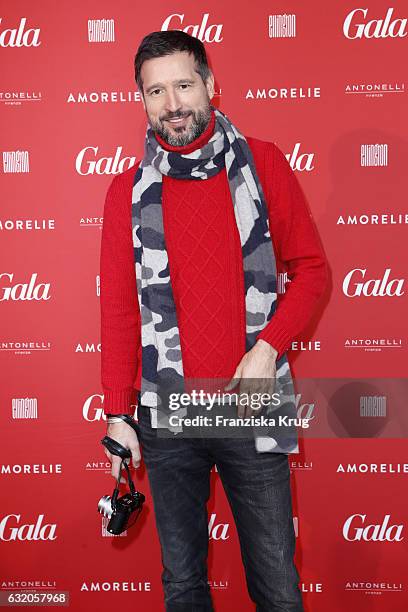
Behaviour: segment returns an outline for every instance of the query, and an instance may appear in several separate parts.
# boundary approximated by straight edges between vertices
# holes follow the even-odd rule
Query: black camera
[[[118,535],[124,531],[135,523],[143,507],[145,496],[140,492],[136,490],[126,460],[131,458],[131,452],[111,437],[106,436],[100,441],[111,453],[122,458],[116,485],[112,495],[113,496],[105,495],[98,501],[98,509],[99,513],[110,519],[106,530],[113,535]],[[120,477],[122,472],[122,466],[124,466],[127,474],[129,488],[130,492],[118,498],[119,492]],[[124,420],[136,430],[133,419],[130,416]]]
[[[115,492],[112,496],[105,495],[98,501],[98,511],[104,516],[110,518],[107,528],[107,532],[118,535],[134,524],[142,509],[145,499],[144,495],[137,491],[132,494],[128,493],[116,499],[114,498]]]

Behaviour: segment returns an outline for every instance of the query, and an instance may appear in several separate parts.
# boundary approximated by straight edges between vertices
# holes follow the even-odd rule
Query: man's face
[[[214,81],[212,72],[205,85],[200,75],[194,69],[194,55],[184,51],[145,61],[141,69],[141,77],[143,81],[143,93],[142,100],[150,126],[167,143],[174,146],[182,146],[190,143],[201,134],[207,126],[211,116],[210,102],[214,94]]]

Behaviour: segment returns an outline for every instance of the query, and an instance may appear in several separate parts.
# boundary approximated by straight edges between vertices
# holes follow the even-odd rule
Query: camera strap
[[[131,493],[135,496],[135,488],[129,469],[128,464],[124,459],[130,459],[132,455],[130,450],[126,448],[114,439],[105,435],[101,442],[109,451],[112,454],[121,457],[122,461],[119,470],[119,477],[118,475],[116,486],[112,496],[112,508],[115,508],[119,491],[120,477],[122,470],[122,466],[124,466],[127,474],[128,485]],[[136,423],[132,416],[127,414],[120,414],[119,417],[130,425],[137,434],[137,430]]]
[[[113,454],[119,456],[123,459],[131,458],[131,452],[122,445],[112,438],[106,435],[100,442]],[[136,422],[134,418],[130,415],[126,414],[116,415],[119,417],[131,426],[137,435],[138,434]]]

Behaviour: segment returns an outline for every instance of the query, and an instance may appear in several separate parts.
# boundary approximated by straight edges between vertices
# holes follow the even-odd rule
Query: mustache
[[[178,113],[174,114],[173,114],[163,118],[162,120],[164,121],[172,119],[184,118],[190,115],[191,113],[191,111],[188,112],[183,114]]]

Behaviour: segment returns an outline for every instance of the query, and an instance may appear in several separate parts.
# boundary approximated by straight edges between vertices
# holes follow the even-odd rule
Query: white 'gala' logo
[[[221,35],[222,31],[222,24],[212,25],[207,27],[209,17],[209,13],[205,13],[202,18],[201,24],[197,25],[187,25],[182,31],[189,33],[192,36],[197,38],[203,42],[211,43],[212,42],[220,42],[224,39]],[[161,31],[166,31],[170,29],[181,30],[182,28],[176,26],[183,25],[184,18],[184,14],[172,14],[166,18],[161,27]],[[174,21],[174,23],[170,22]]]
[[[343,284],[343,292],[347,297],[368,296],[400,296],[404,295],[404,291],[402,289],[404,283],[404,279],[394,279],[389,281],[389,277],[391,269],[387,268],[385,271],[382,279],[368,280],[364,282],[358,282],[360,278],[365,279],[366,269],[354,269],[349,272],[344,279]]]
[[[88,397],[84,403],[83,408],[83,419],[89,422],[94,422],[106,419],[103,408],[101,407],[103,396],[99,394],[95,394]]]
[[[343,536],[348,541],[395,541],[401,541],[405,538],[401,536],[403,525],[392,525],[388,526],[390,516],[389,514],[385,515],[382,524],[371,524],[363,526],[367,515],[355,514],[349,517],[345,522],[343,528]]]
[[[122,151],[122,147],[117,147],[114,157],[102,157],[98,159],[87,159],[89,153],[93,154],[95,157],[98,152],[98,147],[92,147],[88,146],[81,150],[76,157],[75,166],[77,172],[83,176],[97,174],[115,174],[123,172],[133,166],[136,162],[136,157],[126,157],[120,158]]]
[[[225,540],[229,538],[228,531],[229,527],[229,523],[223,523],[215,524],[216,517],[216,513],[212,513],[210,519],[208,526],[209,539],[218,540]]]
[[[54,540],[58,537],[55,534],[56,528],[56,524],[42,524],[44,514],[39,514],[35,524],[19,524],[21,515],[13,514],[8,514],[0,521],[0,539],[4,541],[23,540]]]
[[[37,300],[37,301],[44,300],[49,300],[51,296],[49,294],[50,283],[40,283],[36,285],[35,282],[37,277],[37,273],[32,273],[29,284],[25,283],[20,283],[10,286],[2,286],[3,295],[0,297],[0,301],[7,301],[12,300],[16,301]],[[3,284],[2,277],[8,277],[11,283],[13,279],[13,274],[5,273],[0,273],[0,283]]]
[[[368,9],[357,8],[351,11],[347,16],[344,22],[343,29],[344,36],[350,39],[355,39],[364,37],[368,38],[403,37],[408,36],[405,30],[407,22],[406,18],[402,19],[398,18],[391,21],[391,17],[393,13],[394,8],[389,8],[384,20],[380,19],[375,19],[371,20],[366,23],[360,23],[357,13],[361,12],[366,17]],[[351,25],[353,28],[352,32],[350,32]],[[355,16],[356,21],[352,21]]]
[[[315,410],[315,403],[305,403],[301,404],[301,393],[297,393],[295,400],[296,412],[296,417],[299,419],[307,419],[309,422],[316,418],[313,414]]]
[[[24,32],[24,28],[27,20],[24,16],[20,21],[18,28],[8,28],[0,32],[0,46],[5,47],[21,47],[23,46],[28,47],[32,46],[37,47],[42,43],[39,39],[40,29],[29,28]],[[0,24],[2,20],[0,16]]]
[[[309,172],[314,169],[313,163],[314,153],[299,153],[301,144],[300,142],[297,142],[291,154],[288,154],[286,157],[292,169],[292,170],[305,171]]]

